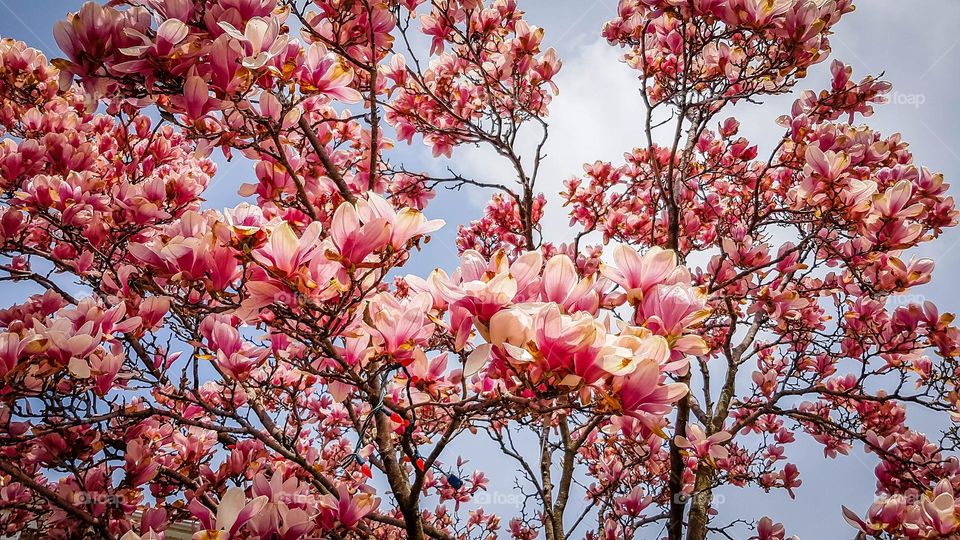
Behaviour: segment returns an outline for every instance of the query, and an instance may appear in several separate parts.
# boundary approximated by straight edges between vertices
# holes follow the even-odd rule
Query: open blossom
[[[276,470],[268,480],[263,473],[259,473],[253,478],[253,495],[266,497],[268,501],[261,511],[248,522],[248,529],[261,536],[266,536],[278,531],[280,538],[287,540],[300,538],[315,528],[308,513],[312,506],[313,501],[306,488],[295,476],[284,478],[284,470]]]
[[[427,235],[440,229],[444,224],[443,220],[428,220],[420,211],[410,208],[403,208],[398,211],[384,199],[376,194],[370,193],[365,200],[357,201],[357,211],[360,218],[364,223],[371,222],[381,219],[388,223],[390,228],[390,245],[396,250],[402,249],[410,239]]]
[[[369,254],[383,248],[389,241],[391,234],[390,222],[385,218],[378,217],[362,222],[357,210],[353,205],[345,204],[339,207],[333,219],[331,231],[331,239],[341,259],[349,263],[356,264],[362,263]]]
[[[427,294],[422,294],[401,300],[387,294],[382,294],[372,298],[367,308],[369,315],[368,330],[379,350],[392,356],[405,365],[413,360],[412,355],[415,349],[426,344],[426,340],[433,332],[434,325],[427,316],[433,299]]]
[[[313,43],[306,49],[306,56],[300,74],[300,88],[308,93],[318,93],[346,103],[354,103],[360,100],[362,96],[358,91],[350,86],[354,78],[353,70],[344,64],[341,59],[329,53],[326,47],[321,43]]]
[[[201,322],[200,330],[207,341],[207,345],[213,353],[212,361],[227,375],[232,378],[241,379],[248,377],[251,371],[255,368],[264,360],[265,352],[250,346],[243,341],[240,331],[230,317],[210,315]]]
[[[265,245],[259,250],[254,253],[254,257],[268,267],[285,274],[293,273],[319,250],[320,246],[318,239],[321,231],[318,223],[311,224],[302,234],[299,238],[288,223],[282,222],[273,228]]]
[[[4,376],[15,368],[21,356],[33,352],[37,352],[43,349],[44,343],[42,335],[35,334],[22,337],[16,334],[7,332],[0,337],[0,376]]]
[[[242,32],[227,21],[222,21],[218,23],[225,33],[244,45],[246,56],[241,62],[243,66],[249,69],[259,69],[276,56],[286,47],[288,36],[280,34],[280,21],[275,18],[266,19],[259,17],[255,17],[248,20]]]
[[[701,292],[688,285],[678,283],[671,285],[660,285],[652,289],[651,293],[645,297],[638,312],[638,318],[644,321],[644,325],[661,335],[678,337],[685,328],[696,324],[704,320],[709,313],[705,308],[706,300]]]
[[[687,426],[687,437],[677,436],[677,445],[690,451],[700,459],[724,459],[728,457],[729,453],[723,444],[733,438],[727,431],[719,431],[711,435],[707,436],[702,427],[696,424]]]
[[[635,370],[623,378],[615,379],[614,389],[619,398],[624,413],[637,418],[649,425],[654,423],[655,419],[669,411],[673,403],[688,393],[689,389],[684,383],[671,383],[663,384],[663,374],[655,360],[649,359],[640,362]]]
[[[750,540],[785,540],[785,529],[782,523],[775,523],[770,517],[764,517],[757,523],[756,536],[750,538]],[[788,540],[797,540],[797,537],[791,536]]]
[[[676,255],[673,251],[653,247],[641,256],[636,250],[624,245],[618,245],[614,250],[614,256],[615,266],[605,267],[604,272],[612,280],[616,282],[626,290],[627,300],[632,304],[643,301],[647,293],[657,285],[668,285],[685,281],[689,283],[689,275],[683,267],[678,266]]]
[[[359,200],[356,205],[346,204],[339,206],[332,220],[330,237],[341,260],[356,265],[363,263],[367,256],[389,245],[396,250],[403,248],[412,239],[427,235],[439,229],[444,223],[440,220],[427,221],[421,212],[410,208],[404,208],[397,212],[387,201],[375,194],[370,193],[367,198]]]
[[[602,368],[614,375],[622,376],[633,372],[642,360],[651,359],[662,365],[667,363],[671,356],[668,341],[661,336],[653,335],[648,329],[625,327],[620,335],[608,335],[604,346],[600,352]]]
[[[375,510],[380,505],[380,500],[369,493],[352,494],[345,486],[341,485],[338,489],[337,496],[327,495],[319,501],[322,509],[322,519],[334,521],[348,529],[355,527],[366,515]],[[327,528],[331,528],[328,524]]]
[[[523,347],[534,338],[534,321],[543,305],[530,303],[532,304],[518,304],[498,311],[490,318],[489,329],[490,343],[496,346],[510,345],[514,347]]]
[[[228,540],[236,535],[245,524],[262,510],[268,501],[267,496],[260,496],[248,501],[242,489],[238,488],[228,488],[221,498],[215,513],[195,499],[189,510],[199,520],[203,529],[193,535],[194,540]]]
[[[78,328],[65,318],[58,318],[48,325],[39,325],[39,331],[46,337],[48,344],[45,352],[59,359],[62,364],[67,366],[72,375],[83,378],[89,377],[91,372],[87,357],[100,345],[104,335],[99,331],[95,330],[94,321],[88,321]]]
[[[617,499],[617,503],[625,514],[632,516],[640,516],[644,509],[648,507],[652,501],[652,497],[646,494],[642,488],[635,487],[627,496]]]
[[[575,361],[577,354],[596,347],[601,341],[605,334],[605,330],[602,324],[591,316],[583,312],[572,315],[563,314],[556,304],[548,304],[539,313],[534,323],[535,334],[539,351],[547,370],[563,368],[571,368],[570,363]]]
[[[566,312],[584,311],[595,313],[599,306],[599,296],[594,285],[595,275],[580,279],[573,261],[566,254],[559,254],[550,258],[543,271],[541,300],[557,303]]]
[[[542,254],[533,254],[519,258],[511,264],[501,252],[488,261],[478,252],[467,250],[461,256],[461,263],[454,275],[448,276],[441,269],[432,273],[428,281],[429,286],[436,292],[435,296],[442,298],[447,302],[462,308],[485,327],[495,313],[518,298],[518,296],[540,282],[539,276],[542,266]]]

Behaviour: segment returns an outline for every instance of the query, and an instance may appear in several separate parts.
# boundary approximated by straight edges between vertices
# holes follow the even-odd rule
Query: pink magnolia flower
[[[588,314],[582,312],[572,315],[563,314],[556,304],[548,304],[539,312],[535,322],[537,348],[547,370],[567,369],[572,370],[576,354],[591,348],[598,348],[607,333],[600,322]],[[594,368],[595,350],[584,367]]]
[[[616,502],[621,510],[625,515],[634,517],[638,516],[653,502],[653,498],[646,494],[645,490],[641,487],[637,486],[632,489],[627,495],[616,499]]]
[[[638,318],[648,328],[658,334],[676,338],[685,333],[686,329],[704,320],[710,314],[706,307],[706,299],[703,293],[687,284],[678,283],[671,285],[661,285],[653,288],[651,292],[644,297],[642,304],[637,311]]]
[[[636,304],[643,300],[645,296],[655,285],[685,282],[689,283],[689,275],[683,267],[678,266],[675,252],[668,250],[664,250],[658,247],[652,247],[642,256],[633,249],[625,245],[618,245],[614,250],[614,256],[615,266],[603,266],[603,272],[606,276],[626,289],[628,302]]]
[[[369,193],[366,200],[361,199],[357,203],[357,211],[361,220],[366,223],[382,219],[390,225],[390,245],[396,250],[400,250],[413,238],[427,235],[440,229],[444,224],[444,220],[427,220],[423,214],[417,210],[410,208],[402,208],[398,213],[390,203],[375,193]]]
[[[653,419],[659,417],[669,412],[676,401],[688,393],[688,388],[685,384],[677,383],[661,384],[663,376],[659,366],[656,361],[647,359],[640,362],[635,370],[625,377],[614,379],[614,390],[620,401],[624,414],[635,417],[651,427]]]
[[[926,496],[922,499],[921,506],[925,517],[935,532],[943,535],[947,535],[957,532],[960,522],[958,518],[957,505],[949,479],[943,479],[936,487],[931,497]]]
[[[233,208],[228,208],[223,211],[225,221],[233,233],[242,238],[252,236],[263,230],[265,223],[262,208],[244,202]]]
[[[306,50],[304,61],[298,74],[301,89],[308,93],[316,92],[346,103],[356,103],[362,99],[362,95],[355,89],[349,86],[354,79],[354,71],[343,64],[341,60],[330,54],[324,45],[320,43],[312,43]]]
[[[264,473],[259,473],[254,476],[252,491],[254,495],[267,497],[269,501],[259,513],[250,520],[248,527],[251,531],[263,538],[271,537],[274,533],[279,533],[279,537],[284,540],[291,540],[305,536],[314,526],[304,506],[312,504],[313,498],[295,476],[284,478],[283,468],[274,472],[268,481]]]
[[[239,352],[227,355],[220,351],[216,351],[214,358],[215,364],[222,370],[224,374],[231,378],[241,380],[246,379],[251,370],[260,365],[266,353],[252,356],[245,353]]]
[[[200,326],[201,333],[207,339],[209,348],[213,351],[213,361],[225,374],[232,378],[242,380],[247,377],[251,370],[258,366],[269,353],[269,349],[258,349],[244,343],[237,326],[227,317],[220,315],[209,315],[202,322]]]
[[[874,206],[879,213],[884,217],[902,219],[917,216],[924,209],[923,205],[919,202],[909,205],[913,192],[913,185],[907,180],[901,180],[874,198]]]
[[[25,354],[31,354],[35,352],[39,352],[44,346],[44,340],[41,335],[33,334],[25,336],[21,336],[15,333],[8,332],[0,335],[0,377],[4,376],[15,368],[21,356]]]
[[[559,376],[564,386],[576,386],[581,382],[592,384],[608,374],[597,359],[606,335],[606,328],[589,313],[581,311],[570,315],[563,312],[557,303],[520,303],[496,312],[490,320],[489,328],[477,322],[482,334],[490,342],[479,346],[470,355],[466,375],[474,373],[491,357],[495,347],[502,352],[500,358],[528,370],[535,380],[542,373],[551,373]]]
[[[757,524],[757,535],[750,538],[750,540],[784,540],[785,534],[785,527],[780,523],[775,523],[770,517],[763,517]]]
[[[59,318],[46,325],[37,323],[37,331],[47,338],[48,347],[46,349],[47,354],[59,359],[62,364],[66,365],[73,375],[80,378],[87,378],[91,375],[88,356],[101,344],[103,337],[102,333],[96,330],[94,321],[88,321],[77,327],[65,318]]]
[[[385,247],[391,240],[391,226],[389,220],[383,217],[378,217],[362,221],[357,206],[345,202],[339,206],[334,214],[330,231],[330,237],[337,251],[339,259],[353,265],[362,264],[368,255]],[[369,212],[367,217],[373,217]]]
[[[163,319],[169,311],[171,303],[170,298],[162,296],[153,296],[143,300],[143,302],[138,306],[137,315],[141,320],[144,329],[154,329],[160,325]]]
[[[310,514],[305,510],[301,508],[290,508],[284,503],[278,504],[278,510],[280,525],[277,530],[279,540],[297,540],[308,536],[315,526]]]
[[[709,436],[706,435],[702,427],[696,424],[687,425],[686,433],[686,437],[678,435],[674,438],[676,443],[680,448],[688,449],[699,458],[711,460],[724,459],[728,457],[729,451],[722,445],[733,437],[726,431],[720,431]]]
[[[829,181],[836,181],[849,165],[850,159],[844,154],[831,151],[824,152],[819,148],[815,146],[808,146],[805,155],[807,163],[807,167]]]
[[[491,344],[501,347],[507,344],[516,347],[523,347],[534,338],[534,322],[538,312],[543,306],[539,304],[518,304],[496,312],[490,320],[489,327],[489,339]]]
[[[137,440],[132,440],[127,443],[125,458],[125,469],[127,481],[134,486],[138,486],[147,482],[156,476],[160,465],[152,459],[152,450],[149,445]]]
[[[543,255],[537,251],[527,252],[521,255],[511,264],[503,251],[498,251],[488,260],[476,250],[466,250],[461,254],[460,265],[450,278],[441,271],[436,271],[430,275],[431,284],[440,296],[450,302],[456,302],[462,299],[474,297],[482,304],[487,304],[478,297],[485,296],[492,300],[488,294],[494,282],[507,287],[494,294],[496,305],[503,306],[512,301],[520,302],[532,300],[539,294],[540,272],[543,266]],[[477,307],[472,301],[466,301],[463,305]],[[489,312],[482,320],[488,321],[493,312]],[[475,310],[471,309],[472,314],[477,315]]]
[[[187,78],[183,89],[184,91],[182,96],[176,96],[172,99],[173,104],[181,108],[189,121],[194,122],[202,118],[222,104],[219,100],[210,95],[210,88],[207,82],[201,77],[195,75]]]
[[[228,95],[241,91],[245,84],[245,78],[237,75],[243,68],[241,64],[246,55],[244,48],[240,43],[227,34],[223,34],[212,43],[210,50],[210,85]]]
[[[227,21],[219,21],[218,25],[223,29],[225,33],[245,46],[246,50],[246,55],[241,62],[244,67],[255,70],[263,67],[273,58],[282,52],[286,47],[289,37],[285,34],[281,34],[281,28],[279,19],[275,17],[264,18],[260,17],[255,17],[247,21],[243,33]]]
[[[518,281],[510,272],[499,273],[485,279],[478,279],[457,283],[457,274],[450,278],[445,278],[443,272],[435,272],[431,277],[439,295],[446,300],[464,309],[482,324],[487,323],[494,314],[513,300],[518,293]],[[466,252],[464,256],[470,256]],[[461,271],[465,268],[461,266]]]
[[[599,297],[594,289],[594,280],[593,276],[584,279],[580,279],[573,261],[564,253],[550,258],[544,269],[542,280],[542,299],[549,302],[555,302],[566,312],[581,310],[595,313],[599,306]]]
[[[321,245],[318,239],[321,232],[321,224],[317,222],[312,223],[304,231],[299,239],[290,225],[285,221],[272,228],[269,239],[265,245],[253,253],[254,258],[266,267],[273,269],[285,275],[295,274],[301,265],[310,260],[319,250]]]
[[[130,29],[129,34],[142,40],[142,44],[138,45],[120,48],[119,51],[128,56],[135,57],[140,57],[146,54],[163,57],[171,54],[176,46],[184,40],[189,33],[189,27],[181,20],[174,18],[169,18],[158,26],[155,41],[134,29]]]
[[[663,336],[653,335],[648,329],[635,327],[625,327],[620,335],[608,335],[605,344],[599,353],[601,366],[612,375],[624,376],[634,372],[643,360],[652,359],[660,365],[664,365],[669,361],[671,354],[667,340]]]
[[[841,192],[840,196],[843,202],[850,207],[851,211],[858,212],[865,212],[870,208],[873,195],[877,192],[878,186],[876,182],[871,180],[866,180],[850,179],[845,189]]]
[[[130,376],[120,373],[124,362],[124,356],[121,351],[115,351],[113,353],[109,352],[92,356],[89,361],[90,377],[94,384],[94,390],[99,395],[105,395],[114,387],[118,380],[123,381]]]
[[[326,529],[332,529],[336,522],[349,529],[354,527],[366,516],[377,509],[381,501],[369,493],[351,494],[349,490],[345,485],[341,484],[338,488],[338,496],[326,495],[320,498],[321,522]]]
[[[192,535],[194,540],[229,540],[232,536],[236,535],[245,524],[262,510],[269,500],[266,496],[260,496],[253,499],[248,502],[243,489],[231,486],[223,495],[215,513],[204,505],[196,498],[191,501],[189,508],[192,514],[197,518],[204,529]]]
[[[420,294],[410,298],[399,300],[389,293],[383,293],[373,297],[367,305],[367,310],[370,322],[366,326],[376,345],[383,353],[391,355],[402,363],[412,362],[412,352],[419,346],[426,344],[426,339],[433,333],[434,325],[427,317],[433,300],[428,294]]]
[[[881,528],[885,526],[892,529],[898,525],[898,520],[902,518],[907,508],[907,502],[905,497],[899,494],[896,494],[873,503],[868,511],[869,521],[874,528]]]
[[[210,349],[221,352],[228,356],[238,352],[243,348],[244,344],[237,326],[230,318],[224,316],[211,314],[204,318],[200,325],[199,329],[202,335],[207,339]]]

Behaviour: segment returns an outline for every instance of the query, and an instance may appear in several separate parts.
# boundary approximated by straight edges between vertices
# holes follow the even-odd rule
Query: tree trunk
[[[408,539],[421,540],[425,540],[425,535],[418,505],[408,505],[406,504],[401,506],[401,511],[403,515]]]
[[[552,454],[550,450],[550,424],[545,424],[542,429],[540,440],[540,468],[543,504],[544,509],[543,522],[545,535],[547,540],[563,540],[562,517],[559,518],[560,522],[560,533],[558,537],[557,532],[557,518],[554,512],[553,495],[552,468]]]
[[[672,439],[669,444],[670,466],[670,474],[668,482],[668,492],[671,498],[669,507],[668,536],[669,540],[682,540],[683,534],[683,517],[686,501],[682,494],[683,488],[683,477],[686,464],[680,449]],[[684,396],[677,405],[677,415],[675,423],[675,433],[680,434],[685,433],[689,415],[689,406],[688,397]],[[680,378],[679,382],[689,385],[690,375],[685,376]]]
[[[691,506],[688,514],[687,535],[687,540],[705,540],[707,533],[707,526],[709,522],[709,517],[708,512],[712,502],[712,493],[713,471],[704,464],[705,468],[697,472],[693,495],[690,502]]]
[[[375,415],[375,440],[387,479],[403,518],[408,540],[425,540],[425,534],[419,506],[419,493],[413,493],[406,473],[397,457],[396,448],[391,438],[393,430],[388,416],[379,411],[374,411],[370,414]],[[372,395],[378,395],[380,391],[380,386],[374,382]]]

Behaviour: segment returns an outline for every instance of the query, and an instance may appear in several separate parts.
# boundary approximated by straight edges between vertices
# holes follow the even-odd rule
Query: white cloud
[[[544,150],[546,155],[538,178],[537,189],[547,195],[548,203],[543,229],[545,238],[554,241],[570,240],[567,214],[556,195],[563,189],[564,179],[583,174],[583,165],[598,160],[622,162],[625,151],[644,144],[643,121],[645,112],[639,94],[639,82],[634,71],[620,61],[621,51],[599,38],[583,48],[574,56],[565,58],[563,68],[555,80],[561,92],[550,105],[549,138]],[[454,161],[466,176],[508,184],[517,178],[509,162],[488,148],[464,148],[457,151]],[[521,134],[517,144],[525,163],[530,163],[540,136],[539,129],[532,127]],[[473,196],[486,200],[490,193],[473,191]]]

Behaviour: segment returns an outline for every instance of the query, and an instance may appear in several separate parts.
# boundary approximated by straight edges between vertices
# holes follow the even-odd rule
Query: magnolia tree
[[[960,532],[960,464],[955,458],[959,333],[932,303],[903,305],[897,295],[930,280],[933,263],[908,253],[957,221],[943,177],[915,164],[906,142],[859,124],[891,87],[834,61],[831,88],[799,94],[767,156],[742,136],[724,108],[790,91],[812,65],[827,60],[832,27],[853,8],[849,0],[623,0],[602,34],[636,73],[646,135],[619,163],[593,163],[550,199],[537,190],[559,58],[512,0],[118,0],[87,4],[53,29],[64,58],[52,61],[18,41],[0,42],[0,151],[2,278],[44,290],[0,312],[0,526],[6,535],[29,529],[44,538],[161,538],[174,523],[194,527],[194,539],[659,538],[699,540],[714,535],[783,540],[785,527],[768,517],[747,525],[714,503],[718,487],[794,491],[802,482],[790,453],[822,451],[827,459],[862,449],[876,457],[876,501],[870,508],[844,509],[853,537],[955,538]],[[408,276],[402,268],[441,225],[421,213],[440,187],[493,190],[484,217],[459,228],[460,267]],[[467,178],[452,163],[448,177],[419,171],[394,150],[395,140],[428,145],[439,159],[465,144],[489,147],[515,170],[514,178]],[[500,451],[484,462],[516,473],[523,505],[503,516],[471,503],[489,482],[460,441],[473,439]],[[215,172],[210,152],[241,155],[255,164],[255,181],[239,188],[249,202],[221,212],[204,207],[202,198]],[[568,208],[574,235],[564,244],[543,242],[540,221],[546,203]],[[922,408],[938,413],[942,423],[926,435],[907,423]],[[520,141],[539,141],[521,156]]]

